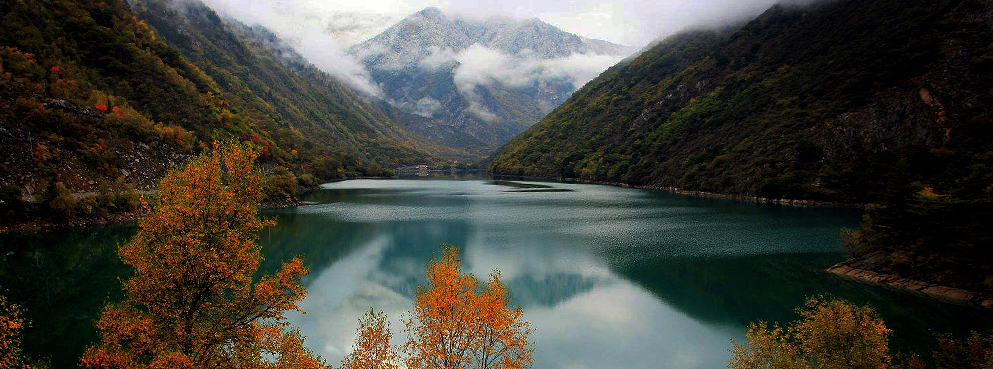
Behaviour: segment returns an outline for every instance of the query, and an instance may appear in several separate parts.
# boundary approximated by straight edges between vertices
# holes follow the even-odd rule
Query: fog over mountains
[[[504,17],[493,17],[482,19],[449,16],[436,8],[427,8],[407,17],[373,38],[348,49],[349,54],[355,56],[368,71],[377,93],[393,105],[417,115],[451,124],[493,147],[499,146],[537,121],[566,99],[570,94],[604,70],[633,52],[631,48],[601,40],[590,39],[566,32],[538,19],[515,19]]]

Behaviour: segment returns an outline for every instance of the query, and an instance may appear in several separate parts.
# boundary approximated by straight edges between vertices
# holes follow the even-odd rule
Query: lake
[[[278,269],[280,261],[302,254],[312,271],[304,281],[309,294],[302,306],[307,313],[289,316],[307,337],[307,345],[335,365],[350,350],[359,316],[371,308],[388,313],[398,344],[401,340],[399,318],[410,309],[416,287],[427,283],[424,274],[428,261],[437,256],[443,242],[461,247],[465,270],[483,278],[498,269],[514,300],[534,327],[535,368],[723,368],[730,355],[730,339],[742,340],[747,323],[757,320],[790,322],[806,296],[825,293],[874,306],[894,331],[893,347],[931,350],[931,331],[960,333],[993,327],[993,317],[988,312],[846,280],[823,271],[845,257],[840,245],[840,229],[858,226],[862,211],[853,209],[798,208],[681,196],[657,191],[584,184],[496,182],[476,178],[470,180],[355,180],[326,184],[302,197],[314,205],[264,211],[279,223],[262,234],[266,271]],[[95,336],[91,326],[103,301],[121,296],[116,278],[128,272],[115,259],[114,248],[133,234],[133,227],[121,226],[0,236],[5,254],[0,275],[13,300],[23,302],[36,325],[24,343],[29,354],[51,354],[55,364],[68,365]]]

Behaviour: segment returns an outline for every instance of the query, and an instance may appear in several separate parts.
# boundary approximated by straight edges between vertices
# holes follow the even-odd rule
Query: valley
[[[237,0],[19,0],[0,3],[0,300],[0,368],[119,368],[422,369],[483,368],[732,368],[986,369],[993,360],[993,227],[993,8],[990,0],[697,0],[570,2],[509,0],[505,2]]]

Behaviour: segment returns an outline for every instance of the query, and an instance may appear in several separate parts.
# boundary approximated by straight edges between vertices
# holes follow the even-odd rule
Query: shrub
[[[309,164],[309,171],[320,180],[333,180],[345,178],[345,171],[341,162],[333,157],[327,156],[323,156],[319,157],[315,157]]]
[[[271,174],[265,178],[266,200],[273,200],[294,199],[296,195],[297,185],[298,181],[294,174],[284,167],[279,166],[274,168]]]
[[[305,187],[315,187],[319,185],[320,181],[315,177],[309,173],[305,173],[297,177],[299,185]]]
[[[71,191],[61,182],[50,180],[46,186],[39,200],[39,204],[41,207],[44,215],[58,221],[69,221],[74,219],[78,211],[78,201],[73,195]]]
[[[138,209],[140,205],[140,196],[138,195],[134,184],[127,183],[123,177],[119,177],[113,182],[105,182],[101,184],[97,198],[97,205],[108,213],[126,212]]]
[[[7,221],[13,221],[23,218],[25,209],[25,205],[22,199],[22,192],[21,188],[13,185],[7,185],[0,188],[0,220]]]

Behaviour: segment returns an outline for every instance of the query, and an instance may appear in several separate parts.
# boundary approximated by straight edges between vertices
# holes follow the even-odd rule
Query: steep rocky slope
[[[334,81],[311,82],[297,76],[270,56],[249,47],[212,12],[196,2],[168,3],[154,0],[130,4],[117,0],[45,1],[26,0],[0,3],[0,142],[7,155],[0,160],[0,185],[19,187],[26,195],[37,194],[41,186],[50,181],[63,182],[74,191],[90,191],[122,175],[126,181],[149,187],[180,159],[219,138],[253,142],[261,147],[266,165],[283,165],[298,173],[316,173],[325,177],[385,174],[384,167],[407,162],[422,162],[430,157],[407,141],[407,134],[384,112]]]

